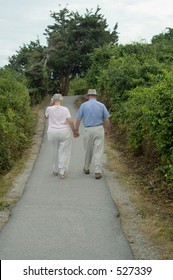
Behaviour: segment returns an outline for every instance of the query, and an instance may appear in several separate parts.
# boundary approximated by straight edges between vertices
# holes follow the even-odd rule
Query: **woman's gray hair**
[[[57,94],[54,94],[51,100],[55,102],[56,101],[62,102],[63,100],[63,96],[61,94],[55,93]]]

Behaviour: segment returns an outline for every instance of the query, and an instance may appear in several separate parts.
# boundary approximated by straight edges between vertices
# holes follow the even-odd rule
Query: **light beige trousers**
[[[102,173],[102,159],[104,148],[104,130],[103,126],[97,126],[95,127],[90,127],[84,128],[84,138],[85,158],[85,162],[84,167],[87,171],[89,169],[92,161],[93,159],[95,173]]]
[[[53,171],[53,172],[57,172],[61,174],[63,174],[68,171],[70,161],[71,153],[71,143],[72,143],[70,130],[68,129],[66,130],[54,132],[48,132],[48,140],[50,141],[52,150]]]

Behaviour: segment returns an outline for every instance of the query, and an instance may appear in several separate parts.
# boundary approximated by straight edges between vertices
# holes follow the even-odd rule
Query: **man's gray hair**
[[[53,101],[55,102],[56,101],[62,102],[63,100],[63,96],[60,94],[57,93],[53,95],[52,100]]]

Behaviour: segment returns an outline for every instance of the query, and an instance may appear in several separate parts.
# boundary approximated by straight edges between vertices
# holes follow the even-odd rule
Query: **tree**
[[[39,40],[35,42],[31,41],[29,45],[23,45],[17,53],[17,54],[12,56],[9,60],[9,67],[16,71],[27,78],[29,91],[32,102],[33,103],[37,103],[47,92],[46,79],[45,77],[46,75],[44,67],[45,57],[44,51],[45,47],[41,46]]]
[[[89,87],[96,88],[98,85],[98,81],[99,77],[101,74],[103,69],[107,69],[111,57],[117,57],[117,58],[121,55],[118,53],[120,53],[118,45],[114,46],[115,45],[108,45],[108,44],[101,47],[95,49],[89,56],[90,63],[90,67],[88,69],[86,74],[86,78],[88,82],[91,86]]]
[[[152,39],[152,46],[155,51],[157,58],[160,62],[166,63],[172,66],[173,62],[173,50],[172,46],[173,42],[173,28],[166,28],[166,30],[165,32],[158,35],[155,35]]]
[[[55,20],[55,24],[47,27],[46,32],[48,44],[47,53],[49,56],[48,62],[47,64],[52,74],[52,77],[56,83],[56,85],[60,91],[63,95],[67,95],[68,92],[70,79],[71,79],[77,76],[83,76],[86,72],[89,66],[89,61],[88,56],[94,49],[103,45],[106,43],[110,44],[111,43],[115,44],[118,40],[117,29],[118,25],[116,24],[112,33],[107,30],[107,24],[105,18],[100,13],[100,9],[98,6],[95,12],[87,10],[84,16],[80,16],[78,12],[71,12],[66,8],[64,8],[57,13],[51,13],[51,17]]]

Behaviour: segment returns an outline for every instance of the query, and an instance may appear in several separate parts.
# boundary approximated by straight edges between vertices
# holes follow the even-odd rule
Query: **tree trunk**
[[[63,96],[67,96],[68,94],[69,88],[70,76],[68,73],[67,76],[61,76],[60,79],[60,91]]]
[[[69,75],[65,78],[64,91],[64,95],[67,96],[68,95],[69,87],[70,79]]]

